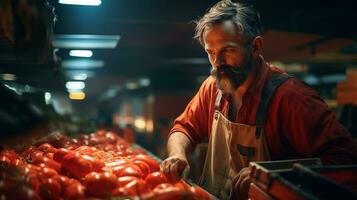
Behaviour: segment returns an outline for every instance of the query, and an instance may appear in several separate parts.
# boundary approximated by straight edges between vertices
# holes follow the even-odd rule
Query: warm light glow
[[[66,88],[69,90],[81,90],[85,88],[85,83],[81,81],[70,81],[66,83]]]
[[[71,50],[69,53],[70,56],[75,57],[92,57],[93,53],[92,51],[88,50]]]
[[[59,3],[62,4],[78,5],[96,6],[98,6],[102,3],[101,0],[59,0]]]
[[[135,119],[134,123],[135,127],[141,130],[145,129],[146,125],[146,123],[144,119],[145,118],[140,117],[136,119]]]
[[[2,79],[8,81],[12,81],[16,80],[16,75],[12,74],[8,74],[4,73],[6,74],[2,74]]]
[[[72,100],[81,100],[85,99],[86,96],[84,92],[70,92],[69,94],[69,98]]]

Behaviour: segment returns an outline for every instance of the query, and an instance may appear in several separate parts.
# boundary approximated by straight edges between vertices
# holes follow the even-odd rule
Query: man
[[[205,49],[212,67],[211,76],[206,79],[183,113],[176,119],[168,140],[167,148],[169,157],[161,164],[162,171],[167,175],[173,177],[179,177],[185,169],[188,169],[187,154],[200,142],[205,138],[209,138],[208,150],[201,180],[202,186],[211,193],[220,199],[239,198],[246,198],[250,182],[249,175],[250,171],[248,167],[250,161],[291,159],[295,158],[320,157],[324,163],[336,164],[356,162],[357,152],[351,136],[345,128],[337,122],[335,117],[324,102],[313,89],[295,78],[289,76],[270,64],[266,63],[261,54],[263,43],[259,15],[252,7],[225,0],[219,2],[208,11],[197,23],[195,36]]]

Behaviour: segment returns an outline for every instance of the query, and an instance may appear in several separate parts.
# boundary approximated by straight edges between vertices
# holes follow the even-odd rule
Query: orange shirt
[[[352,138],[351,134],[337,121],[335,116],[328,108],[326,104],[313,89],[301,81],[295,78],[290,78],[281,85],[276,91],[270,102],[265,125],[264,132],[270,155],[272,160],[292,159],[296,158],[319,157],[326,163],[357,163],[357,150],[356,143]],[[193,146],[202,141],[210,135],[215,109],[215,102],[218,92],[215,79],[209,76],[201,86],[198,92],[189,103],[183,113],[175,120],[174,125],[169,134],[178,131],[184,133],[190,140]],[[238,89],[237,92],[243,91],[242,104],[236,118],[236,123],[254,124],[256,114],[260,101],[261,92],[265,81],[269,78],[272,73],[284,73],[272,65],[266,63],[261,56],[259,65],[254,66],[251,74],[248,79],[249,85],[244,84],[245,89]],[[229,109],[228,96],[223,96],[221,103],[221,112],[224,113]]]

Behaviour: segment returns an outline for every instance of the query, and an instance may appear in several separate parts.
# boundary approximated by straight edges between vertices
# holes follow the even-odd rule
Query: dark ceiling
[[[135,0],[103,0],[99,7],[67,5],[59,4],[57,0],[49,0],[55,8],[58,20],[55,27],[55,34],[85,34],[108,35],[120,35],[120,39],[115,49],[92,49],[93,53],[92,59],[105,61],[104,67],[90,70],[94,75],[86,80],[86,90],[88,101],[94,102],[98,101],[108,89],[114,86],[121,86],[129,81],[145,77],[151,80],[150,90],[157,92],[180,90],[192,90],[197,88],[202,77],[207,75],[210,69],[206,56],[199,44],[192,39],[194,31],[194,25],[192,21],[203,15],[206,10],[218,1],[210,0],[153,0],[149,1]],[[288,1],[276,0],[257,0],[252,3],[260,10],[263,25],[268,36],[267,59],[282,60],[287,59],[287,51],[295,52],[305,48],[310,55],[316,52],[315,46],[343,38],[350,42],[338,44],[334,50],[340,50],[340,47],[357,39],[357,27],[354,22],[357,18],[354,1],[333,1],[293,0]],[[65,90],[64,82],[70,79],[66,74],[71,70],[63,68],[56,72],[52,69],[37,67],[29,67],[25,69],[15,70],[24,81],[46,90]],[[59,49],[57,54],[64,61],[70,59],[68,53],[70,49]],[[308,36],[291,37],[284,40],[280,40],[282,33],[286,36],[288,32],[295,34],[308,34]],[[293,57],[289,60],[308,62],[300,57]],[[285,44],[289,44],[282,53],[278,47]],[[356,58],[349,63],[344,62],[343,64],[356,64]],[[356,54],[355,45],[351,52]],[[329,46],[323,49],[328,50]]]

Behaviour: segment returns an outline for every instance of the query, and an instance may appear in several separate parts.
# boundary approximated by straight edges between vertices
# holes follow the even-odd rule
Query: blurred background
[[[1,0],[0,59],[0,78],[4,85],[19,96],[12,100],[4,91],[0,103],[1,133],[21,132],[36,121],[46,121],[49,131],[56,130],[70,134],[91,132],[101,128],[110,129],[145,147],[160,157],[165,157],[165,139],[173,121],[184,109],[210,71],[210,66],[206,54],[198,42],[192,39],[195,27],[193,21],[203,15],[208,8],[215,4],[218,0],[153,0],[149,1],[127,0],[49,0],[50,5],[54,7],[57,18],[54,28],[53,35],[50,39],[53,49],[21,48],[10,38],[8,29],[16,30],[22,20],[17,18],[9,19],[9,0]],[[357,16],[354,1],[275,0],[247,1],[254,4],[260,12],[264,29],[264,55],[265,59],[304,81],[316,89],[336,115],[352,133],[356,135],[357,71],[357,27],[355,23]],[[33,32],[34,41],[32,45],[37,47],[42,36],[36,33],[34,27]],[[33,55],[41,51],[47,52],[50,58],[41,59]],[[37,5],[23,5],[23,16]],[[16,106],[15,101],[24,102],[32,109]],[[45,20],[50,18],[40,13],[33,14]],[[51,54],[54,50],[56,57]]]

